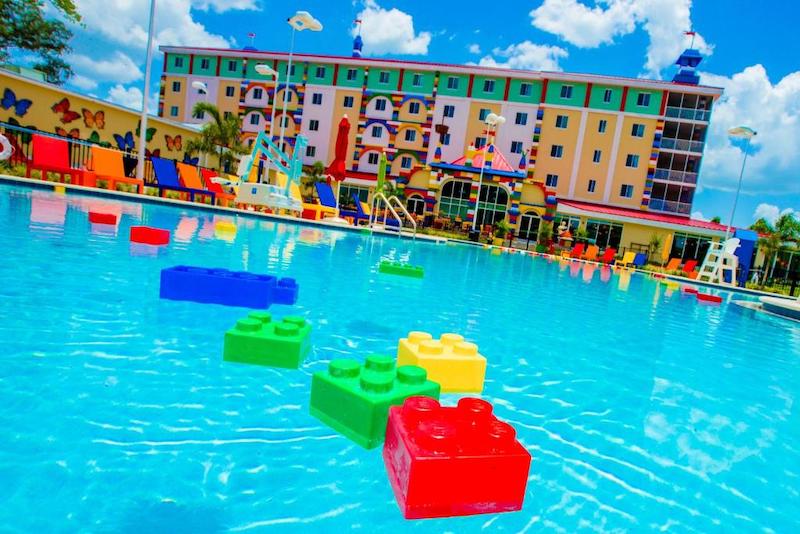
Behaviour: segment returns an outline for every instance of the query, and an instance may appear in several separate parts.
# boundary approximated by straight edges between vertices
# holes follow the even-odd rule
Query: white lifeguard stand
[[[734,254],[741,244],[739,238],[728,238],[724,243],[715,242],[711,243],[700,269],[697,280],[725,285],[735,286],[738,263],[738,257]],[[730,282],[725,282],[725,273],[730,273]]]

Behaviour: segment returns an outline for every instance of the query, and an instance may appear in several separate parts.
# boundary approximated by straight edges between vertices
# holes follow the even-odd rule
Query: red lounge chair
[[[683,265],[682,269],[687,275],[692,273],[692,272],[695,268],[697,264],[697,261],[693,260],[689,260]]]
[[[616,254],[616,249],[610,247],[605,250],[603,254],[598,261],[605,264],[609,264],[614,261]]]
[[[32,161],[27,165],[26,177],[30,178],[32,170],[39,170],[42,174],[41,178],[46,181],[48,172],[59,174],[59,182],[65,182],[65,176],[70,175],[70,183],[83,185],[83,171],[70,167],[69,158],[69,145],[65,140],[33,133],[32,140]]]
[[[218,203],[224,206],[231,206],[235,204],[235,195],[226,192],[220,184],[214,182],[212,179],[218,177],[219,173],[212,171],[213,170],[201,168],[201,174],[207,190],[215,194]]]
[[[585,245],[583,243],[579,243],[575,245],[570,254],[570,258],[576,259],[580,259],[583,254]]]

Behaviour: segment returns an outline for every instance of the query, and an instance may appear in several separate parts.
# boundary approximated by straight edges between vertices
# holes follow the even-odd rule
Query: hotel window
[[[519,92],[520,96],[530,96],[532,93],[532,85],[529,83],[521,83],[520,86],[520,90]]]
[[[343,107],[350,108],[352,108],[354,104],[354,97],[352,96],[345,96],[343,100]]]
[[[234,97],[235,93],[235,87],[231,86],[227,86],[229,87],[226,87],[226,91],[225,93],[226,97]]]
[[[260,115],[253,113],[250,117],[250,124],[253,125],[258,125],[260,122]]]
[[[205,115],[205,113],[204,111],[200,111],[200,112],[194,115],[195,118],[201,120],[203,120]]]
[[[563,85],[560,90],[560,97],[563,99],[568,99],[572,98],[573,90],[573,86],[569,85]]]
[[[478,117],[480,121],[484,121],[488,115],[491,111],[490,109],[485,108],[481,108],[479,112],[479,116]]]
[[[639,162],[639,155],[629,154],[628,154],[626,158],[626,167],[634,168],[638,168]]]
[[[550,152],[551,157],[559,159],[563,156],[563,146],[561,145],[552,145],[551,148],[551,154]]]
[[[315,71],[316,78],[324,78],[326,74],[326,70],[325,67],[318,66],[317,68],[316,66],[316,73]]]
[[[484,82],[483,91],[486,93],[493,93],[495,89],[495,81],[493,80],[485,80]]]
[[[401,168],[404,169],[410,169],[412,164],[412,158],[408,156],[403,156],[401,159]]]
[[[512,153],[521,154],[523,151],[523,142],[519,141],[512,141],[511,146],[510,152]]]
[[[651,95],[648,93],[639,93],[637,97],[637,106],[646,107],[650,105],[650,99]]]
[[[287,75],[293,77],[294,77],[296,69],[296,65],[293,64],[290,69],[288,69],[289,74]],[[287,66],[288,68],[288,63]]]
[[[523,112],[517,112],[515,118],[515,124],[518,125],[526,125],[527,123],[528,114]]]
[[[417,73],[414,73],[412,79],[412,86],[417,87],[421,87],[422,85],[422,75]]]
[[[475,138],[475,142],[474,144],[475,148],[479,150],[483,148],[486,144],[486,138],[484,137],[480,137],[480,136]]]
[[[181,88],[181,82],[177,81],[173,81],[172,84],[172,91],[175,92],[180,92]]]
[[[291,103],[293,98],[292,96],[292,92],[290,90],[286,96],[286,99],[287,103]]]
[[[471,187],[471,182],[456,180],[452,180],[447,182],[442,186],[439,205],[439,214],[452,218],[460,217],[465,219],[470,206],[469,202]]]
[[[201,63],[200,68],[204,70],[209,69],[210,65],[210,60],[206,58],[202,59],[201,58]]]
[[[172,106],[170,109],[170,116],[175,117],[177,117],[179,112],[179,110],[178,106]]]
[[[237,62],[234,60],[230,60],[227,62],[228,70],[228,71],[232,72],[236,72],[238,70],[237,67]]]
[[[607,120],[604,119],[599,121],[598,126],[598,132],[601,133],[605,133],[607,128]]]
[[[588,183],[587,191],[590,193],[594,193],[596,188],[596,180],[592,179],[590,179]]]
[[[557,187],[558,181],[558,175],[552,174],[547,174],[546,177],[545,183],[547,187],[549,187],[553,188]]]
[[[452,77],[448,77],[447,82],[447,88],[453,90],[454,90],[458,89],[458,85],[459,79],[451,76]]]
[[[372,126],[371,134],[373,138],[381,138],[383,129],[381,126]]]
[[[450,133],[447,133],[441,136],[441,144],[444,146],[448,146],[450,143]]]
[[[414,130],[409,128],[405,131],[405,135],[404,137],[406,142],[414,142],[416,139],[416,133],[418,133]]]
[[[594,241],[595,245],[601,248],[613,247],[618,249],[621,241],[623,227],[621,224],[592,220],[587,220],[586,229],[589,239]]]
[[[594,150],[593,157],[592,161],[594,162],[592,163],[600,163],[601,161],[602,151],[600,150]]]
[[[390,83],[389,82],[389,72],[387,71],[381,71],[379,74],[379,83],[384,84]]]
[[[347,72],[346,77],[347,81],[355,81],[357,76],[357,69],[351,68],[347,70]]]
[[[454,113],[455,109],[453,105],[445,105],[443,111],[443,116],[449,118],[450,118],[454,117]]]
[[[225,118],[226,119],[231,117],[232,115],[233,114],[229,111],[225,111],[223,114],[223,118]]]
[[[263,89],[261,88],[254,88],[252,96],[253,96],[253,99],[259,100],[263,98]]]
[[[289,123],[289,117],[285,115],[281,118],[281,124],[283,128],[284,128],[288,127]],[[285,151],[285,142],[284,145],[282,149],[283,150]]]
[[[556,118],[556,128],[565,129],[567,128],[568,124],[568,116],[560,115],[559,114]]]
[[[314,146],[308,145],[306,148],[306,156],[309,157],[315,157],[316,153],[316,147]]]
[[[372,152],[368,154],[368,163],[371,165],[377,165],[379,162],[379,157],[378,153],[374,152]]]
[[[603,97],[603,103],[611,103],[612,95],[612,90],[610,89],[605,89]]]
[[[319,129],[319,121],[314,119],[313,119],[309,121],[309,131],[318,131]]]
[[[420,106],[419,102],[411,102],[409,105],[409,113],[412,114],[418,114],[420,110]]]
[[[375,109],[378,111],[384,111],[386,108],[386,99],[382,98],[380,98],[375,101]]]
[[[633,186],[628,184],[621,184],[620,196],[626,198],[631,198],[633,195]]]
[[[312,104],[315,105],[321,105],[322,103],[322,96],[324,96],[320,93],[313,93],[312,96]]]
[[[174,66],[177,68],[182,68],[184,64],[184,58],[182,57],[175,57],[174,60]]]
[[[644,137],[645,129],[645,125],[641,124],[633,124],[632,127],[631,135],[634,137]]]

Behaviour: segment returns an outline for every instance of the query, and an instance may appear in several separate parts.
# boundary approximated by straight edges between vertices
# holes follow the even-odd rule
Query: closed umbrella
[[[675,234],[668,234],[664,240],[662,247],[661,257],[662,261],[662,267],[668,261],[671,251],[674,235]]]
[[[331,177],[335,179],[337,183],[336,200],[336,209],[338,218],[339,192],[339,183],[345,179],[346,163],[349,140],[350,123],[346,114],[342,118],[339,124],[334,149],[334,159],[325,171],[328,176],[329,185]]]

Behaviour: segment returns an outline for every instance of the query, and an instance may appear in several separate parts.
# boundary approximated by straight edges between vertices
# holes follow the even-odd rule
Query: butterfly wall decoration
[[[153,138],[157,130],[155,127],[148,127],[146,133],[146,142],[150,142]],[[138,122],[135,132],[137,139],[141,134],[141,121]]]
[[[68,98],[65,97],[50,108],[55,114],[61,114],[60,120],[63,124],[67,124],[80,118],[81,114],[70,109],[71,105]]]
[[[14,91],[9,88],[5,88],[2,99],[0,101],[0,105],[3,109],[8,110],[12,108],[17,116],[22,117],[26,114],[33,103],[31,99],[18,99]]]
[[[93,113],[88,109],[82,107],[82,112],[84,123],[87,128],[95,128],[102,130],[105,126],[105,114],[103,110],[98,111]]]
[[[61,127],[55,127],[55,131],[59,136],[64,137],[75,139],[80,139],[80,132],[78,128],[74,128],[68,131]]]
[[[168,134],[164,134],[165,142],[168,150],[173,151],[182,151],[182,137],[180,134],[173,137]]]
[[[184,152],[183,163],[191,165],[196,166],[199,164],[199,157],[191,157],[189,153],[185,153]]]
[[[117,144],[118,149],[122,151],[127,151],[135,149],[135,141],[132,132],[128,131],[124,135],[113,134],[114,139]]]
[[[147,158],[151,158],[153,157],[160,158],[161,156],[161,152],[160,148],[156,149],[151,152],[150,150],[146,148],[145,150],[145,154]]]

